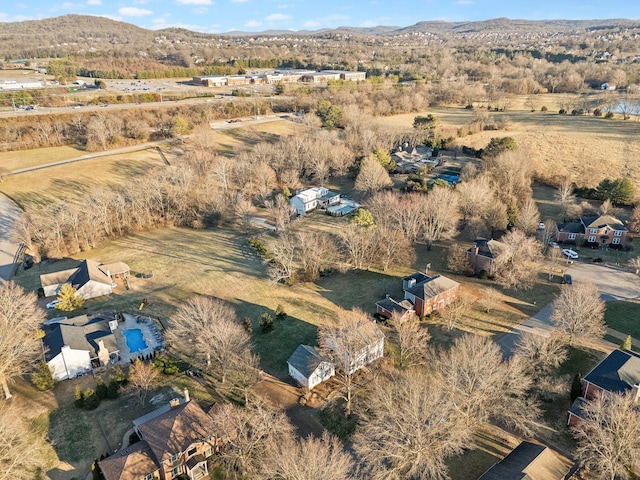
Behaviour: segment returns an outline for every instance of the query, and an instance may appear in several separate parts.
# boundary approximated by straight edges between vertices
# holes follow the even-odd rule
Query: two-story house
[[[398,302],[387,295],[386,298],[376,303],[376,310],[379,315],[390,318],[394,311],[402,315],[413,315],[424,316],[444,308],[457,298],[460,283],[438,274],[433,276],[420,272],[415,272],[414,274],[404,277],[403,282],[404,300]]]
[[[201,409],[196,402],[190,401],[188,392],[185,388],[184,399],[175,399],[167,404],[133,421],[134,430],[141,440],[99,462],[100,468],[106,480],[170,480],[182,474],[193,480],[209,477],[207,459],[218,450],[222,440],[215,434],[212,418]]]
[[[340,203],[340,194],[331,192],[325,187],[314,187],[309,189],[299,190],[290,200],[290,204],[295,210],[298,215],[301,215],[317,208],[326,208]]]
[[[615,349],[581,379],[582,392],[580,397],[574,401],[569,412],[568,425],[575,425],[579,420],[582,407],[585,403],[591,400],[598,394],[604,391],[615,393],[632,393],[636,398],[640,398],[640,355],[631,351]]]
[[[489,275],[493,275],[495,272],[494,262],[503,247],[502,243],[492,239],[488,240],[483,238],[479,238],[474,241],[474,246],[467,250],[466,255],[470,267],[476,275],[477,274],[484,270]]]
[[[609,215],[591,217],[582,217],[579,222],[573,222],[558,224],[556,226],[557,231],[556,236],[557,241],[561,243],[581,245],[585,244],[618,246],[623,247],[630,241],[629,231],[621,220]]]

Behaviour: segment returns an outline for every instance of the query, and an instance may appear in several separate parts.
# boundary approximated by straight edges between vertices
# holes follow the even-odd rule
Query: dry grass
[[[106,156],[19,174],[5,178],[0,185],[0,190],[13,199],[23,209],[36,209],[60,201],[81,201],[84,196],[94,188],[99,187],[112,187],[123,183],[133,177],[145,174],[152,168],[162,167],[164,163],[155,149],[148,149],[135,152],[110,156]]]
[[[541,95],[532,97],[538,111],[531,112],[524,104],[529,97],[514,97],[509,111],[489,114],[497,123],[504,122],[507,126],[506,130],[480,132],[456,140],[457,144],[480,148],[484,147],[492,137],[512,136],[521,148],[532,161],[537,175],[554,183],[566,176],[580,185],[595,186],[601,180],[608,177],[631,176],[636,182],[640,182],[640,164],[629,160],[640,156],[640,144],[636,140],[640,132],[640,123],[635,119],[624,121],[619,115],[609,120],[600,117],[561,115],[557,114],[560,105],[576,98],[568,95]],[[429,109],[428,113],[432,113],[441,118],[443,129],[449,132],[474,121],[474,110],[457,107],[438,107]],[[417,114],[413,113],[381,118],[377,120],[383,125],[410,128]],[[550,110],[545,114],[538,110],[543,104]]]
[[[60,147],[52,147],[4,152],[0,152],[0,167],[9,172],[21,169],[37,166],[78,157],[84,155],[84,151],[74,147],[68,146],[62,146]]]

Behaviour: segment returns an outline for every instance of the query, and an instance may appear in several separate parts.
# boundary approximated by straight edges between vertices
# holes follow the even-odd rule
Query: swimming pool
[[[148,346],[144,340],[142,333],[140,329],[130,329],[126,330],[123,330],[123,334],[125,337],[127,345],[129,349],[130,353],[134,353],[144,349],[148,347]]]

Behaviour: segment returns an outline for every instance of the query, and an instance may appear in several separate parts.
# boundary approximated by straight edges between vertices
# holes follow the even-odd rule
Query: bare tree
[[[502,293],[498,290],[492,287],[488,287],[483,289],[482,293],[478,301],[480,305],[487,314],[491,313],[491,310],[498,307],[502,298]]]
[[[533,238],[527,236],[519,230],[513,229],[501,238],[502,246],[495,260],[496,281],[507,288],[520,289],[526,289],[531,287],[534,281],[537,269],[537,262],[540,255],[540,248],[538,242]]]
[[[397,312],[393,312],[389,322],[393,326],[394,330],[393,340],[396,344],[398,351],[397,356],[399,368],[408,368],[413,366],[425,364],[429,351],[428,343],[431,337],[426,326],[422,325],[414,315],[404,317]]]
[[[269,446],[280,443],[291,436],[292,428],[284,414],[272,408],[262,398],[255,398],[244,407],[238,407],[227,403],[220,406],[211,417],[219,432],[229,432],[226,447],[221,451],[220,456],[227,469],[228,478],[252,478],[260,472],[262,464],[271,454]]]
[[[606,331],[604,320],[605,306],[595,285],[590,283],[578,283],[574,285],[565,285],[562,289],[560,294],[553,303],[553,308],[551,319],[565,337],[567,342],[571,346],[577,341],[585,341],[603,337]]]
[[[535,202],[532,198],[528,198],[524,203],[520,209],[520,214],[515,224],[516,227],[529,235],[533,235],[537,230],[540,220],[540,215]]]
[[[274,283],[290,281],[294,276],[296,268],[296,262],[298,255],[299,242],[294,234],[287,232],[281,232],[276,238],[272,239],[268,242],[268,249],[271,255],[267,271],[268,278]]]
[[[562,215],[566,217],[571,213],[572,208],[575,204],[576,198],[574,194],[574,187],[572,182],[568,178],[563,180],[558,189],[554,194],[554,198],[560,203]]]
[[[460,209],[465,222],[470,219],[476,217],[482,217],[494,198],[494,194],[489,185],[488,179],[484,176],[480,176],[469,181],[460,183],[456,188],[459,195]]]
[[[447,256],[447,267],[453,272],[459,274],[466,274],[471,272],[471,267],[467,255],[467,250],[460,245],[456,243],[449,248]]]
[[[6,282],[0,285],[0,382],[4,391],[5,398],[8,399],[12,396],[9,390],[8,384],[11,378],[22,374],[34,363],[41,350],[41,343],[37,334],[37,330],[46,318],[43,310],[36,305],[36,295],[31,292],[27,293],[19,286],[12,282]]]
[[[299,253],[299,259],[305,281],[313,281],[317,279],[322,271],[330,268],[335,265],[338,255],[334,238],[327,234],[320,232],[302,231],[296,233]]]
[[[368,156],[363,160],[357,177],[355,183],[355,189],[366,193],[370,194],[388,187],[392,186],[392,182],[386,169],[383,167],[375,156]]]
[[[528,373],[535,379],[549,374],[561,365],[567,357],[568,352],[564,343],[556,331],[547,336],[529,332],[519,336],[516,346],[515,355],[522,357],[525,361],[525,365]]]
[[[240,198],[235,204],[234,212],[238,222],[241,227],[246,234],[248,232],[251,225],[252,216],[255,214],[255,207],[249,199],[245,198]]]
[[[595,471],[599,478],[612,480],[634,478],[633,472],[637,472],[640,468],[640,413],[637,408],[635,396],[630,394],[624,395],[607,392],[603,393],[584,405],[579,423],[572,429],[578,445],[576,454],[580,460],[591,467]]]
[[[388,227],[378,227],[375,232],[379,241],[376,242],[377,262],[382,268],[382,272],[387,272],[392,265],[401,266],[407,266],[411,265],[415,258],[413,247],[410,241],[402,230],[393,229]]]
[[[2,440],[0,445],[0,463],[3,467],[0,471],[0,480],[32,480],[39,477],[38,473],[45,465],[43,452],[39,450],[38,442],[33,434],[29,429],[27,422],[23,421],[17,407],[6,405],[0,406],[0,436]]]
[[[340,311],[334,323],[321,326],[318,330],[318,342],[320,350],[325,357],[334,363],[336,371],[335,378],[342,388],[341,396],[345,402],[345,416],[350,417],[352,410],[352,401],[357,388],[355,379],[357,371],[376,357],[378,345],[384,336],[371,317],[359,309],[348,311]]]
[[[490,338],[471,334],[456,339],[449,350],[440,352],[433,364],[437,375],[444,387],[445,394],[449,396],[470,426],[476,425],[498,419],[503,423],[525,432],[530,432],[532,423],[539,413],[537,406],[528,400],[528,392],[532,384],[531,378],[526,372],[524,363],[518,356],[505,361],[499,347]]]
[[[448,479],[445,461],[448,457],[461,453],[463,448],[472,444],[472,430],[458,411],[447,391],[432,378],[419,371],[410,371],[393,373],[389,378],[374,385],[367,402],[368,409],[361,416],[362,428],[357,431],[354,438],[354,448],[364,463],[366,478],[399,480],[408,478],[442,480]]]
[[[158,371],[151,363],[145,363],[138,358],[134,362],[129,371],[128,381],[128,385],[134,395],[138,396],[142,405],[145,405],[147,394],[158,385],[159,377],[160,376]]]
[[[428,247],[435,241],[451,238],[455,234],[458,221],[457,213],[458,209],[457,195],[453,189],[446,187],[434,187],[422,201],[419,206],[422,220],[421,225],[422,234],[427,243]]]
[[[470,308],[475,301],[475,297],[464,291],[459,291],[459,292],[455,299],[448,304],[445,308],[438,311],[439,316],[446,329],[450,331],[454,328],[460,326],[462,320],[468,313]]]
[[[238,360],[249,354],[251,350],[250,337],[236,318],[235,312],[231,306],[220,300],[202,296],[197,296],[182,305],[170,319],[171,327],[168,331],[169,340],[181,345],[194,353],[196,361],[200,361],[208,369],[212,367],[220,374],[222,383],[226,381],[227,374]]]
[[[310,436],[305,439],[299,440],[292,438],[285,438],[285,440],[271,443],[269,449],[270,454],[264,458],[257,478],[267,480],[277,479],[282,480],[310,480],[327,479],[344,480],[356,478],[354,474],[355,464],[353,457],[345,451],[343,446],[337,437],[331,436],[326,431],[320,439]]]
[[[291,207],[288,200],[281,194],[278,194],[274,200],[267,200],[265,203],[266,208],[269,210],[273,218],[277,232],[283,232],[288,228],[291,222]]]
[[[376,253],[377,239],[375,229],[368,227],[361,227],[352,223],[337,232],[340,245],[352,267],[356,269],[369,269],[375,259]]]

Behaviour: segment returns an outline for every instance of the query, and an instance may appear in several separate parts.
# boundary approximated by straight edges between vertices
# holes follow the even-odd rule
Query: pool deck
[[[145,349],[135,352],[132,354],[128,348],[124,334],[117,335],[117,341],[120,352],[121,363],[125,364],[129,364],[131,358],[143,357],[150,354],[164,346],[164,341],[158,327],[154,321],[148,318],[128,314],[124,313],[124,321],[119,323],[118,328],[121,333],[126,330],[140,329],[144,340],[147,345]]]

